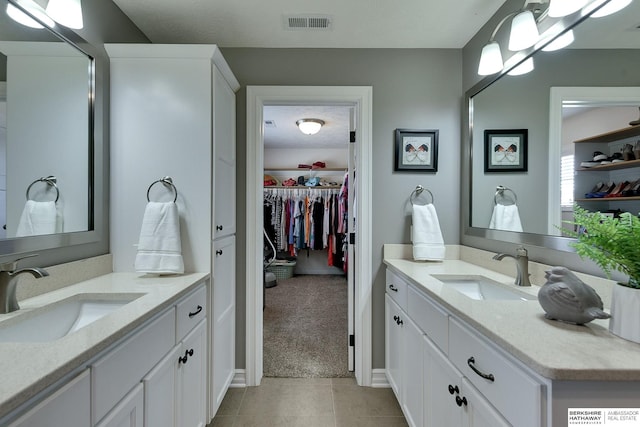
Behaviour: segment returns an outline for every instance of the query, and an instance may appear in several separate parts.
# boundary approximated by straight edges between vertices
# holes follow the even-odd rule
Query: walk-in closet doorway
[[[349,334],[354,336],[353,356],[356,379],[360,385],[371,385],[371,216],[370,212],[371,200],[370,184],[371,180],[371,87],[302,87],[248,86],[247,94],[247,256],[256,262],[247,262],[246,359],[245,381],[247,385],[259,385],[264,372],[263,357],[263,266],[264,184],[265,162],[264,139],[265,109],[277,106],[329,106],[344,107],[346,112],[354,112],[350,117],[350,130],[355,129],[355,142],[349,145],[357,154],[349,168],[358,172],[352,192],[357,195],[357,202],[349,205],[355,207],[348,218],[357,218],[353,240],[354,244],[349,246],[349,251],[355,249],[348,259],[348,269],[355,274],[349,307],[352,309],[353,326]],[[344,336],[344,353],[349,349],[349,338]],[[335,179],[330,175],[335,171],[324,171],[322,175],[327,175],[329,180]],[[320,172],[312,174],[318,177]]]

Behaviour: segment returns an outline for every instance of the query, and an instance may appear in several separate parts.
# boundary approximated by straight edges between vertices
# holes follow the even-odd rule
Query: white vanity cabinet
[[[387,269],[385,346],[386,364],[386,375],[410,426],[446,427],[499,427],[513,425],[520,427],[544,427],[543,408],[544,384],[528,372],[515,361],[430,298],[414,284]]]
[[[85,427],[91,425],[90,414],[90,371],[87,369],[69,381],[17,420],[9,425],[9,427],[47,427],[54,426],[77,427]]]
[[[96,427],[137,427],[143,424],[144,411],[143,400],[143,388],[142,384],[139,384],[122,399]]]

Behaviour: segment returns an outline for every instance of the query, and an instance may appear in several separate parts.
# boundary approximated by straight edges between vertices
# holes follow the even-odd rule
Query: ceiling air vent
[[[310,14],[304,15],[284,15],[284,25],[286,30],[332,30],[332,19],[330,15]]]

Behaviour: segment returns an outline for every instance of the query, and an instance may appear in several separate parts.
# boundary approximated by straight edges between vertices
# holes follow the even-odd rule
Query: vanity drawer
[[[446,354],[448,353],[449,328],[448,319],[448,314],[437,306],[425,296],[421,294],[410,285],[408,288],[408,314],[424,333]]]
[[[407,311],[407,283],[397,275],[388,269],[386,271],[386,287],[385,285],[386,292],[401,308],[402,310]]]
[[[93,425],[101,420],[159,361],[175,344],[175,309],[171,307],[150,323],[118,345],[104,357],[91,365],[92,411]]]
[[[450,317],[449,336],[449,358],[452,362],[463,374],[491,403],[511,424],[523,427],[537,427],[541,425],[542,413],[542,399],[543,385],[537,381],[514,362],[510,360],[504,355],[475,333],[471,331],[454,319]],[[480,373],[487,375],[493,375],[493,381],[482,377]],[[479,372],[475,372],[471,366],[475,367]]]
[[[176,306],[176,343],[181,341],[188,332],[192,329],[202,320],[207,317],[207,294],[205,284],[198,286],[198,289],[178,302]]]

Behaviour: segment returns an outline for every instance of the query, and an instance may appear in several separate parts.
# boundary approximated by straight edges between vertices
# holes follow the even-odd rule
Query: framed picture
[[[395,129],[395,171],[413,171],[436,172],[437,168],[438,140],[438,130],[423,130]]]
[[[485,150],[485,172],[520,172],[527,171],[527,149],[528,129],[504,129],[500,130],[484,130]]]

